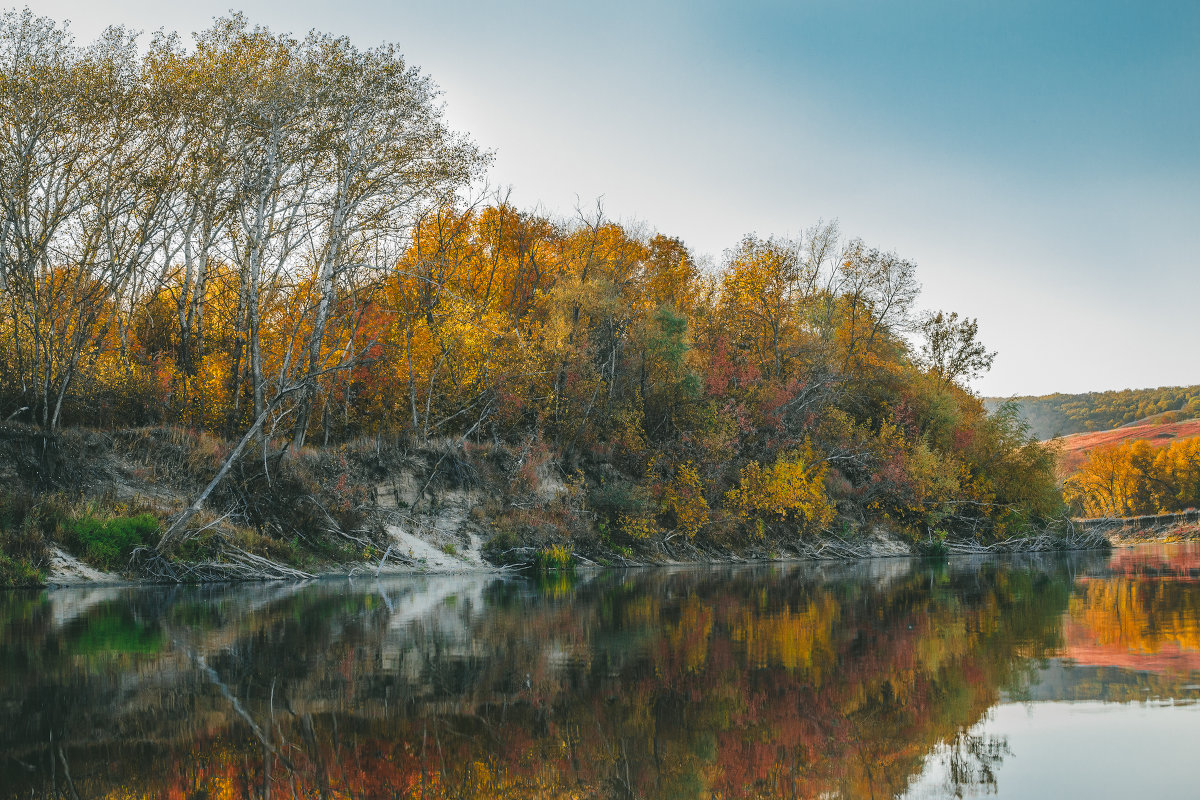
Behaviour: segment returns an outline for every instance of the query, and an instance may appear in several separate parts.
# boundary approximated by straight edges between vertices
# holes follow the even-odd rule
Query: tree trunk
[[[176,540],[192,517],[199,512],[207,499],[228,473],[260,431],[267,418],[286,397],[298,390],[300,386],[293,386],[280,392],[261,412],[220,467],[212,480],[189,506],[163,534],[156,548],[157,552],[162,553]]]

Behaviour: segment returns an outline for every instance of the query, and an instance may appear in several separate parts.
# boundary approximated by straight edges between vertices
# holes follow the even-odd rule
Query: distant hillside
[[[1059,471],[1061,476],[1066,477],[1080,468],[1086,460],[1089,452],[1098,448],[1106,448],[1128,443],[1137,440],[1147,440],[1153,447],[1161,447],[1180,440],[1200,436],[1200,418],[1177,421],[1165,421],[1170,414],[1158,416],[1145,424],[1129,425],[1103,431],[1072,434],[1059,439],[1060,448]]]
[[[985,398],[985,404],[989,411],[993,411],[1009,399],[1017,403],[1019,413],[1037,437],[1043,440],[1075,433],[1103,431],[1135,423],[1165,412],[1179,412],[1177,419],[1169,417],[1158,421],[1173,421],[1200,416],[1200,385],[1184,387],[1164,387],[1149,389],[1110,391],[1079,394],[1058,394],[1009,398]]]

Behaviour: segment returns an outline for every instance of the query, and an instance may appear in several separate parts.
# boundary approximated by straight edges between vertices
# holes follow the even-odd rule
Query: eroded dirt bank
[[[158,547],[162,529],[201,491],[230,450],[228,442],[171,427],[116,431],[67,430],[56,439],[50,459],[36,430],[0,425],[0,521],[5,525],[0,555],[10,561],[7,585],[68,585],[158,581],[305,579],[321,575],[476,572],[535,565],[545,568],[818,559],[826,560],[1107,546],[1109,530],[1079,524],[1053,534],[1023,535],[985,544],[967,539],[904,536],[885,525],[841,518],[822,535],[797,536],[778,531],[740,540],[701,533],[692,537],[669,533],[656,540],[639,541],[613,534],[602,521],[605,510],[596,506],[597,487],[617,472],[608,464],[565,464],[535,446],[464,447],[453,441],[416,447],[367,439],[336,447],[257,451],[240,461],[171,549]]]

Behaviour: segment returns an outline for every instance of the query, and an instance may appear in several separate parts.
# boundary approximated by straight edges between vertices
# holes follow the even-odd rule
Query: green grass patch
[[[100,519],[88,516],[73,520],[66,525],[66,537],[73,548],[84,560],[93,565],[108,570],[115,570],[123,568],[136,548],[153,546],[157,541],[160,521],[151,514],[144,513],[135,516]]]

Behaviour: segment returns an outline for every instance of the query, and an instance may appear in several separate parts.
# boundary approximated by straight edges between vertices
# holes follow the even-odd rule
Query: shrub
[[[588,494],[588,505],[591,510],[607,519],[614,521],[623,516],[638,516],[649,508],[650,504],[649,494],[645,488],[623,478],[614,478],[606,481],[590,490]]]
[[[46,568],[25,558],[10,556],[4,552],[0,551],[0,587],[20,587],[41,585],[45,581]]]
[[[642,541],[655,537],[659,532],[657,524],[653,517],[647,514],[635,516],[622,514],[619,520],[620,531],[631,540]]]
[[[510,551],[518,546],[518,540],[514,532],[507,530],[499,530],[482,546],[482,553],[489,562],[499,565],[512,565],[520,562],[520,558],[516,556]]]
[[[704,486],[695,464],[690,460],[678,466],[674,479],[663,488],[659,502],[660,510],[674,527],[690,539],[695,537],[698,532],[709,520],[709,507],[703,495]]]
[[[931,531],[927,538],[918,540],[916,546],[918,554],[925,558],[939,560],[947,558],[949,554],[949,548],[946,541],[947,537],[946,530]]]
[[[741,514],[743,518],[753,518],[758,522],[789,519],[806,530],[817,530],[830,523],[835,512],[824,490],[826,466],[816,458],[811,448],[806,446],[803,450],[781,453],[772,467],[764,469],[755,460],[741,470],[739,486],[726,493],[726,503]],[[757,525],[760,537],[763,526]]]

